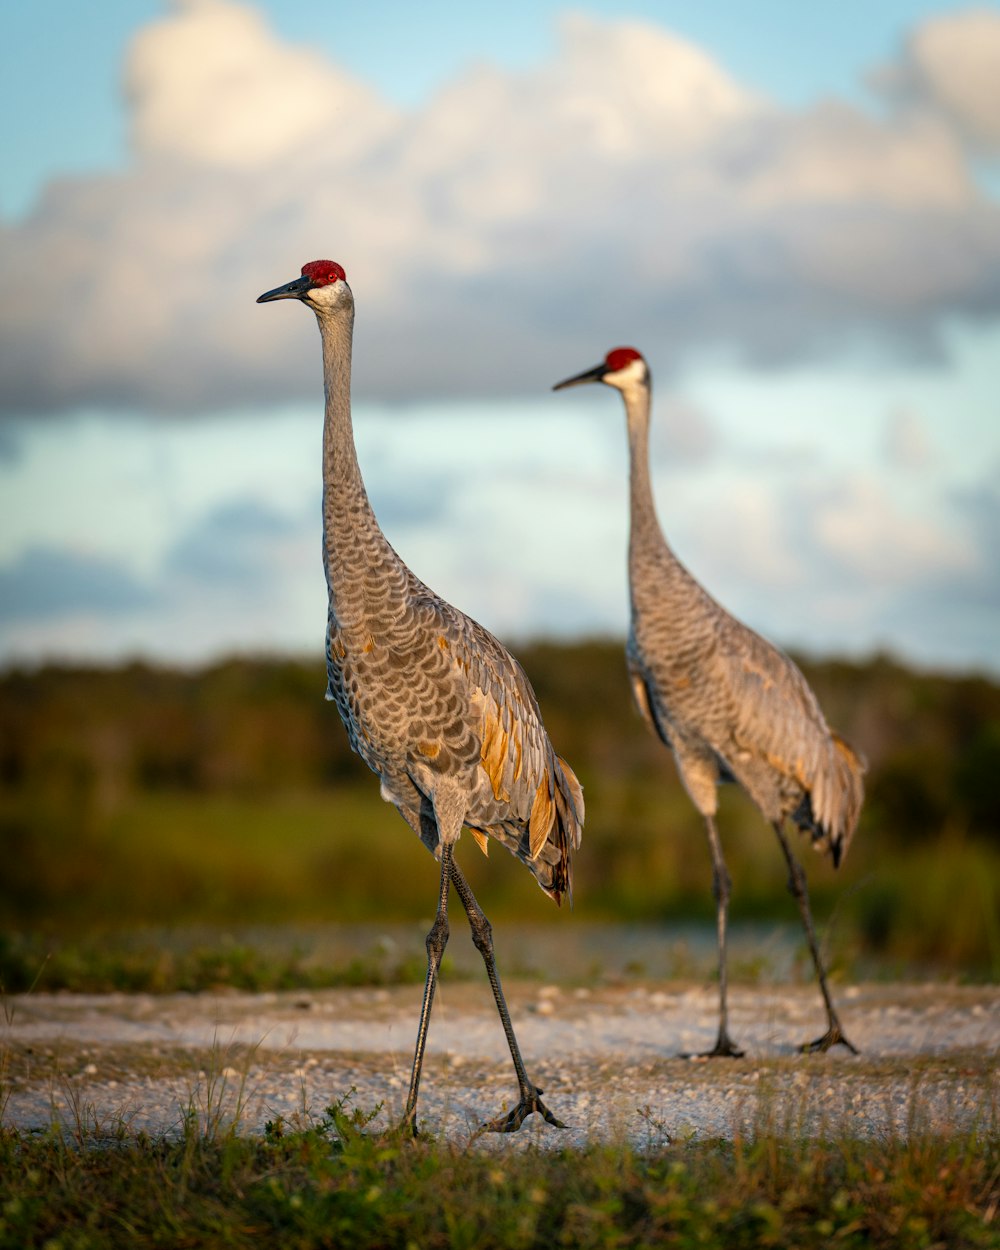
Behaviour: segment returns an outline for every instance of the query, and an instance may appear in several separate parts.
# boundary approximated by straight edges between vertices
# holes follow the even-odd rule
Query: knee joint
[[[447,917],[441,915],[435,921],[425,939],[425,944],[428,956],[439,957],[443,953],[449,937],[449,927]]]
[[[477,949],[484,954],[491,953],[493,948],[492,937],[492,927],[489,921],[485,916],[471,920],[471,926],[473,942]]]

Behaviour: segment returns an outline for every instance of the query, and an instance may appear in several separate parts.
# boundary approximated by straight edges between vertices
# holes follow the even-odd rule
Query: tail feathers
[[[570,766],[560,757],[556,757],[557,770],[559,774],[555,788],[556,818],[556,832],[555,841],[559,854],[558,868],[549,887],[543,886],[559,905],[563,892],[567,896],[572,907],[572,852],[580,846],[585,815],[585,809],[582,787]]]
[[[565,791],[560,787],[556,788],[573,831],[572,844],[573,849],[579,848],[582,836],[582,830],[585,819],[585,806],[582,786],[572,769],[562,757],[557,756],[556,761],[562,773],[562,779],[565,784]],[[570,802],[566,808],[567,791]]]
[[[553,768],[545,776],[538,789],[528,822],[505,821],[484,831],[499,841],[533,872],[541,888],[560,905],[564,894],[572,901],[572,852],[580,845],[584,815],[584,805],[582,787],[569,765],[558,757],[553,757]]]
[[[833,767],[824,775],[817,778],[810,790],[806,791],[791,818],[801,831],[810,833],[814,847],[818,852],[830,854],[834,867],[838,867],[846,854],[857,826],[864,797],[863,778],[867,765],[864,757],[836,733],[831,733],[833,749],[830,762]]]

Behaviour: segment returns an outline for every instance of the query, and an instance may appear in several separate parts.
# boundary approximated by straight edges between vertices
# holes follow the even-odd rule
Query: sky
[[[0,8],[6,58],[0,101],[7,122],[0,190],[0,666],[145,658],[188,666],[235,652],[319,654],[326,621],[319,524],[322,399],[318,339],[310,312],[290,302],[258,307],[254,299],[320,256],[343,263],[357,302],[354,403],[359,458],[376,511],[392,543],[421,578],[508,641],[626,633],[627,464],[620,397],[605,387],[551,394],[551,385],[627,343],[644,351],[654,376],[653,476],[661,524],[682,560],[724,605],[778,644],[819,656],[888,653],[923,668],[1000,673],[1000,7],[897,0],[829,6],[665,3],[473,6],[309,0],[105,0],[96,7],[55,0]]]

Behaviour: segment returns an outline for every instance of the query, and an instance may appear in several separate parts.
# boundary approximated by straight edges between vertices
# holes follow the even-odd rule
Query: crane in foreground
[[[805,874],[783,829],[786,820],[811,837],[813,846],[839,866],[856,828],[863,797],[864,760],[839,736],[828,728],[817,700],[799,669],[788,657],[721,607],[683,566],[666,541],[656,515],[649,469],[651,375],[644,357],[631,347],[611,350],[601,364],[555,385],[554,390],[590,383],[605,383],[622,393],[626,415],[630,458],[629,575],[631,618],[626,658],[635,700],[646,723],[672,751],[682,783],[705,823],[712,860],[717,916],[720,1004],[718,1037],[707,1057],[743,1055],[728,1035],[726,933],[731,884],[716,826],[718,783],[738,782],[774,828],[789,868],[788,887],[797,902],[827,1014],[827,1032],[801,1049],[822,1052],[839,1043],[858,1053],[842,1029],[833,1004],[812,921]]]
[[[453,885],[467,914],[474,943],[482,955],[518,1079],[518,1106],[483,1125],[487,1131],[514,1132],[533,1111],[555,1127],[565,1127],[542,1102],[541,1091],[528,1079],[497,972],[490,925],[453,855],[464,825],[487,854],[489,839],[497,840],[530,869],[543,890],[558,903],[571,892],[572,852],[580,843],[584,814],[583,792],[572,770],[552,749],[533,690],[520,665],[487,630],[436,595],[411,572],[385,538],[367,496],[356,454],[350,401],[354,300],[342,266],[322,259],[303,265],[301,276],[260,296],[257,303],[296,298],[314,311],[321,335],[326,404],[323,437],[323,554],[329,602],[326,648],[329,698],[336,704],[352,747],[380,778],[382,798],[393,804],[441,864],[437,912],[426,940],[427,973],[403,1125],[415,1133],[418,1090],[438,972],[449,934],[447,903]]]

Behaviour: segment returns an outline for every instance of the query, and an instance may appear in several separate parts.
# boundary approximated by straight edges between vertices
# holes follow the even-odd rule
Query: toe
[[[523,1096],[517,1106],[505,1116],[501,1115],[483,1125],[480,1132],[488,1132],[507,1133],[517,1131],[529,1115],[536,1112],[549,1124],[557,1128],[563,1129],[567,1127],[545,1105],[539,1096],[539,1090],[531,1094]]]

